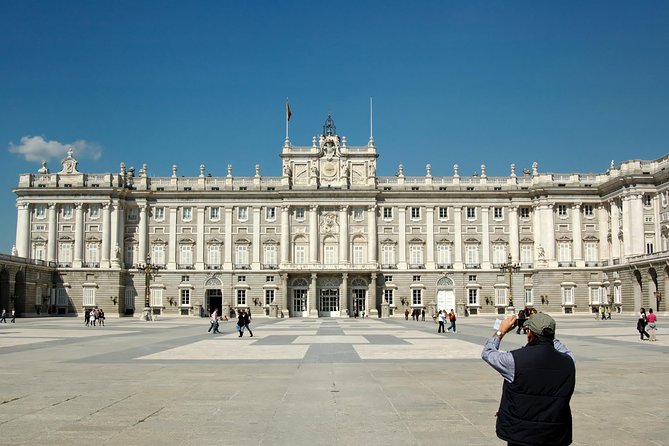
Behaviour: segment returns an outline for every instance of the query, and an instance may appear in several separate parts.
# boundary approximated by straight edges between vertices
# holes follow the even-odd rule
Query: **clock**
[[[332,177],[336,175],[336,169],[337,171],[336,165],[332,162],[324,162],[322,168],[322,172],[324,176],[328,177]]]

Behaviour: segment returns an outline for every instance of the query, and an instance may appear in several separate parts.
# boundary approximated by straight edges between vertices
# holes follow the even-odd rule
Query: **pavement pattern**
[[[234,444],[255,445],[505,445],[495,436],[495,416],[503,379],[479,358],[484,343],[493,331],[494,317],[480,316],[457,319],[458,333],[438,334],[435,322],[395,319],[253,319],[253,336],[239,337],[233,321],[221,323],[222,334],[207,333],[208,319],[166,318],[151,322],[125,318],[108,318],[105,327],[86,327],[80,318],[17,319],[17,324],[0,324],[0,444],[14,445],[173,445]],[[577,356],[577,386],[572,402],[575,445],[669,445],[669,335],[665,338],[660,314],[657,342],[640,341],[633,316],[619,316],[605,322],[581,315],[557,316],[557,335]],[[525,337],[511,332],[503,339],[502,348],[508,350],[523,346]]]

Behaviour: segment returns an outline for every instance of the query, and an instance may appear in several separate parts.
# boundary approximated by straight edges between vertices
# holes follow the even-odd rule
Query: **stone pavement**
[[[207,319],[163,319],[153,323],[130,319],[107,319],[107,327],[85,327],[81,319],[17,319],[17,324],[0,324],[0,444],[63,445],[199,445],[203,444],[284,445],[501,445],[493,428],[503,379],[479,358],[484,341],[492,332],[493,317],[458,318],[458,333],[437,334],[437,324],[400,319],[253,319],[254,337],[238,338],[233,322],[223,322],[221,335],[207,334]],[[611,321],[598,321],[582,315],[557,316],[557,335],[577,356],[577,386],[572,402],[575,445],[669,445],[669,342],[660,315],[658,342],[639,341],[633,316],[615,316]],[[511,333],[502,342],[504,350],[521,346],[525,337]]]

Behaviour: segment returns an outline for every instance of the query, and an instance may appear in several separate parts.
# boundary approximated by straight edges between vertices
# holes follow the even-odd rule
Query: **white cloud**
[[[67,155],[68,146],[72,146],[75,158],[88,158],[96,160],[100,158],[102,153],[102,147],[95,143],[82,140],[77,140],[69,144],[63,143],[56,141],[47,141],[41,136],[23,136],[20,140],[20,144],[16,145],[11,141],[9,147],[8,152],[22,154],[27,161],[32,161],[51,160],[55,159],[59,161]]]

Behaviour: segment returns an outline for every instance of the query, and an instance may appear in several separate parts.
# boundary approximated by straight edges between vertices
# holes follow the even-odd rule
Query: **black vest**
[[[524,445],[552,445],[559,446],[572,444],[572,419],[569,403],[575,387],[575,365],[571,357],[556,350],[551,342],[531,345],[512,351],[515,365],[514,381],[510,383],[504,380],[503,391],[496,427],[498,437],[509,442]]]

